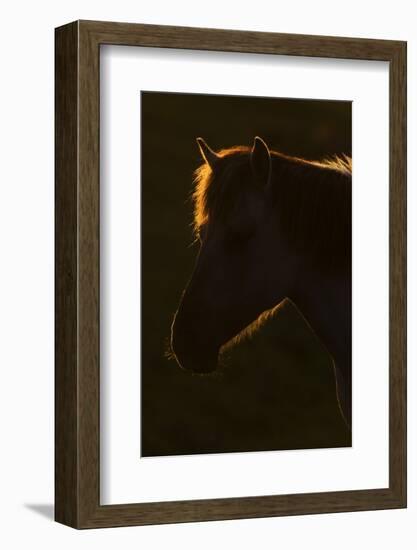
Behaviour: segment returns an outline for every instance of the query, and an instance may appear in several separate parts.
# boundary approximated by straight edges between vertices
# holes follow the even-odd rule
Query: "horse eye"
[[[252,227],[249,223],[248,225],[236,226],[230,226],[226,232],[225,237],[226,244],[232,246],[241,246],[247,243],[248,240],[252,237],[254,232]]]

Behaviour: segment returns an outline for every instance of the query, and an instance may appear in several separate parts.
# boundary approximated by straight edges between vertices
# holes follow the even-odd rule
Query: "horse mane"
[[[331,157],[326,158],[321,161],[310,161],[310,163],[316,166],[326,168],[330,168],[335,170],[351,178],[352,172],[352,159],[343,153],[342,155],[335,155]]]
[[[337,269],[349,267],[351,263],[351,191],[352,162],[350,157],[343,155],[330,157],[317,161],[288,156],[276,151],[271,151],[272,167],[272,200],[277,213],[280,230],[291,247],[298,253],[308,255],[315,264]],[[194,208],[194,226],[196,233],[212,217],[221,212],[227,213],[236,201],[237,193],[243,193],[251,184],[249,161],[250,147],[237,146],[219,151],[219,160],[213,171],[206,162],[197,169],[194,174],[195,186],[193,194]]]

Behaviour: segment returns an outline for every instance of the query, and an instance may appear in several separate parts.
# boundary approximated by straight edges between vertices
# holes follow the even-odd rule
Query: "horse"
[[[336,397],[347,426],[351,428],[352,288],[352,221],[351,191],[352,159],[344,154],[317,161],[291,156],[270,149],[263,139],[256,136],[252,146],[235,146],[215,152],[201,137],[196,139],[203,162],[195,172],[193,197],[194,211],[194,231],[200,245],[193,272],[183,293],[171,327],[171,350],[178,364],[185,369],[202,375],[218,370],[220,352],[269,311],[275,310],[288,301],[294,304],[331,356],[334,368]]]

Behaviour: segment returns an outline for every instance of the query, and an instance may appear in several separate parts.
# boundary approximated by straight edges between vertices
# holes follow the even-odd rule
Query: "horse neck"
[[[309,244],[304,248],[297,240],[297,235],[293,239],[294,249],[291,244],[287,245],[288,260],[287,287],[287,297],[292,301],[336,361],[341,362],[351,355],[351,273],[349,257],[351,251],[349,222],[345,229],[340,232],[337,251],[341,248],[340,256],[334,265],[324,256],[320,259],[323,250],[319,250],[319,259],[313,249],[309,250]],[[296,175],[295,184],[297,193],[302,196],[305,188],[308,195],[310,185],[314,185],[320,194],[320,179],[315,172],[318,168],[306,169],[300,173],[300,166],[295,166]],[[338,217],[332,217],[331,205],[323,202],[322,211],[318,213],[318,225],[324,219],[324,224],[339,223]],[[315,237],[315,221],[313,217],[307,229],[308,236],[313,246],[316,236],[319,243],[325,227],[318,227],[318,232]],[[297,197],[289,196],[288,207],[296,212],[299,205],[302,213],[307,212],[310,205],[297,203]],[[349,180],[339,180],[343,177],[339,174],[325,173],[326,178],[335,178],[335,184],[349,185]],[[341,197],[349,207],[349,188],[345,187],[347,194]],[[348,210],[342,214],[347,217],[339,222],[343,224],[350,219],[350,214]],[[291,166],[285,166],[286,177],[291,178]],[[323,185],[331,185],[328,179],[324,179]],[[330,257],[334,250],[330,249]],[[291,243],[291,234],[288,242]],[[296,219],[299,223],[301,218]],[[324,210],[328,207],[329,211]]]
[[[302,276],[295,277],[288,297],[298,308],[320,340],[327,348],[335,360],[350,354],[351,342],[351,277],[328,277],[305,267],[302,272]]]

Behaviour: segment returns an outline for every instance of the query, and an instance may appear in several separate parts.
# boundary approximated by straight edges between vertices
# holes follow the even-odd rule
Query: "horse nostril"
[[[171,328],[171,349],[176,358],[178,363],[181,363],[180,358],[182,357],[183,353],[186,348],[186,342],[184,336],[184,331],[178,328],[179,323],[177,318],[176,318]]]

